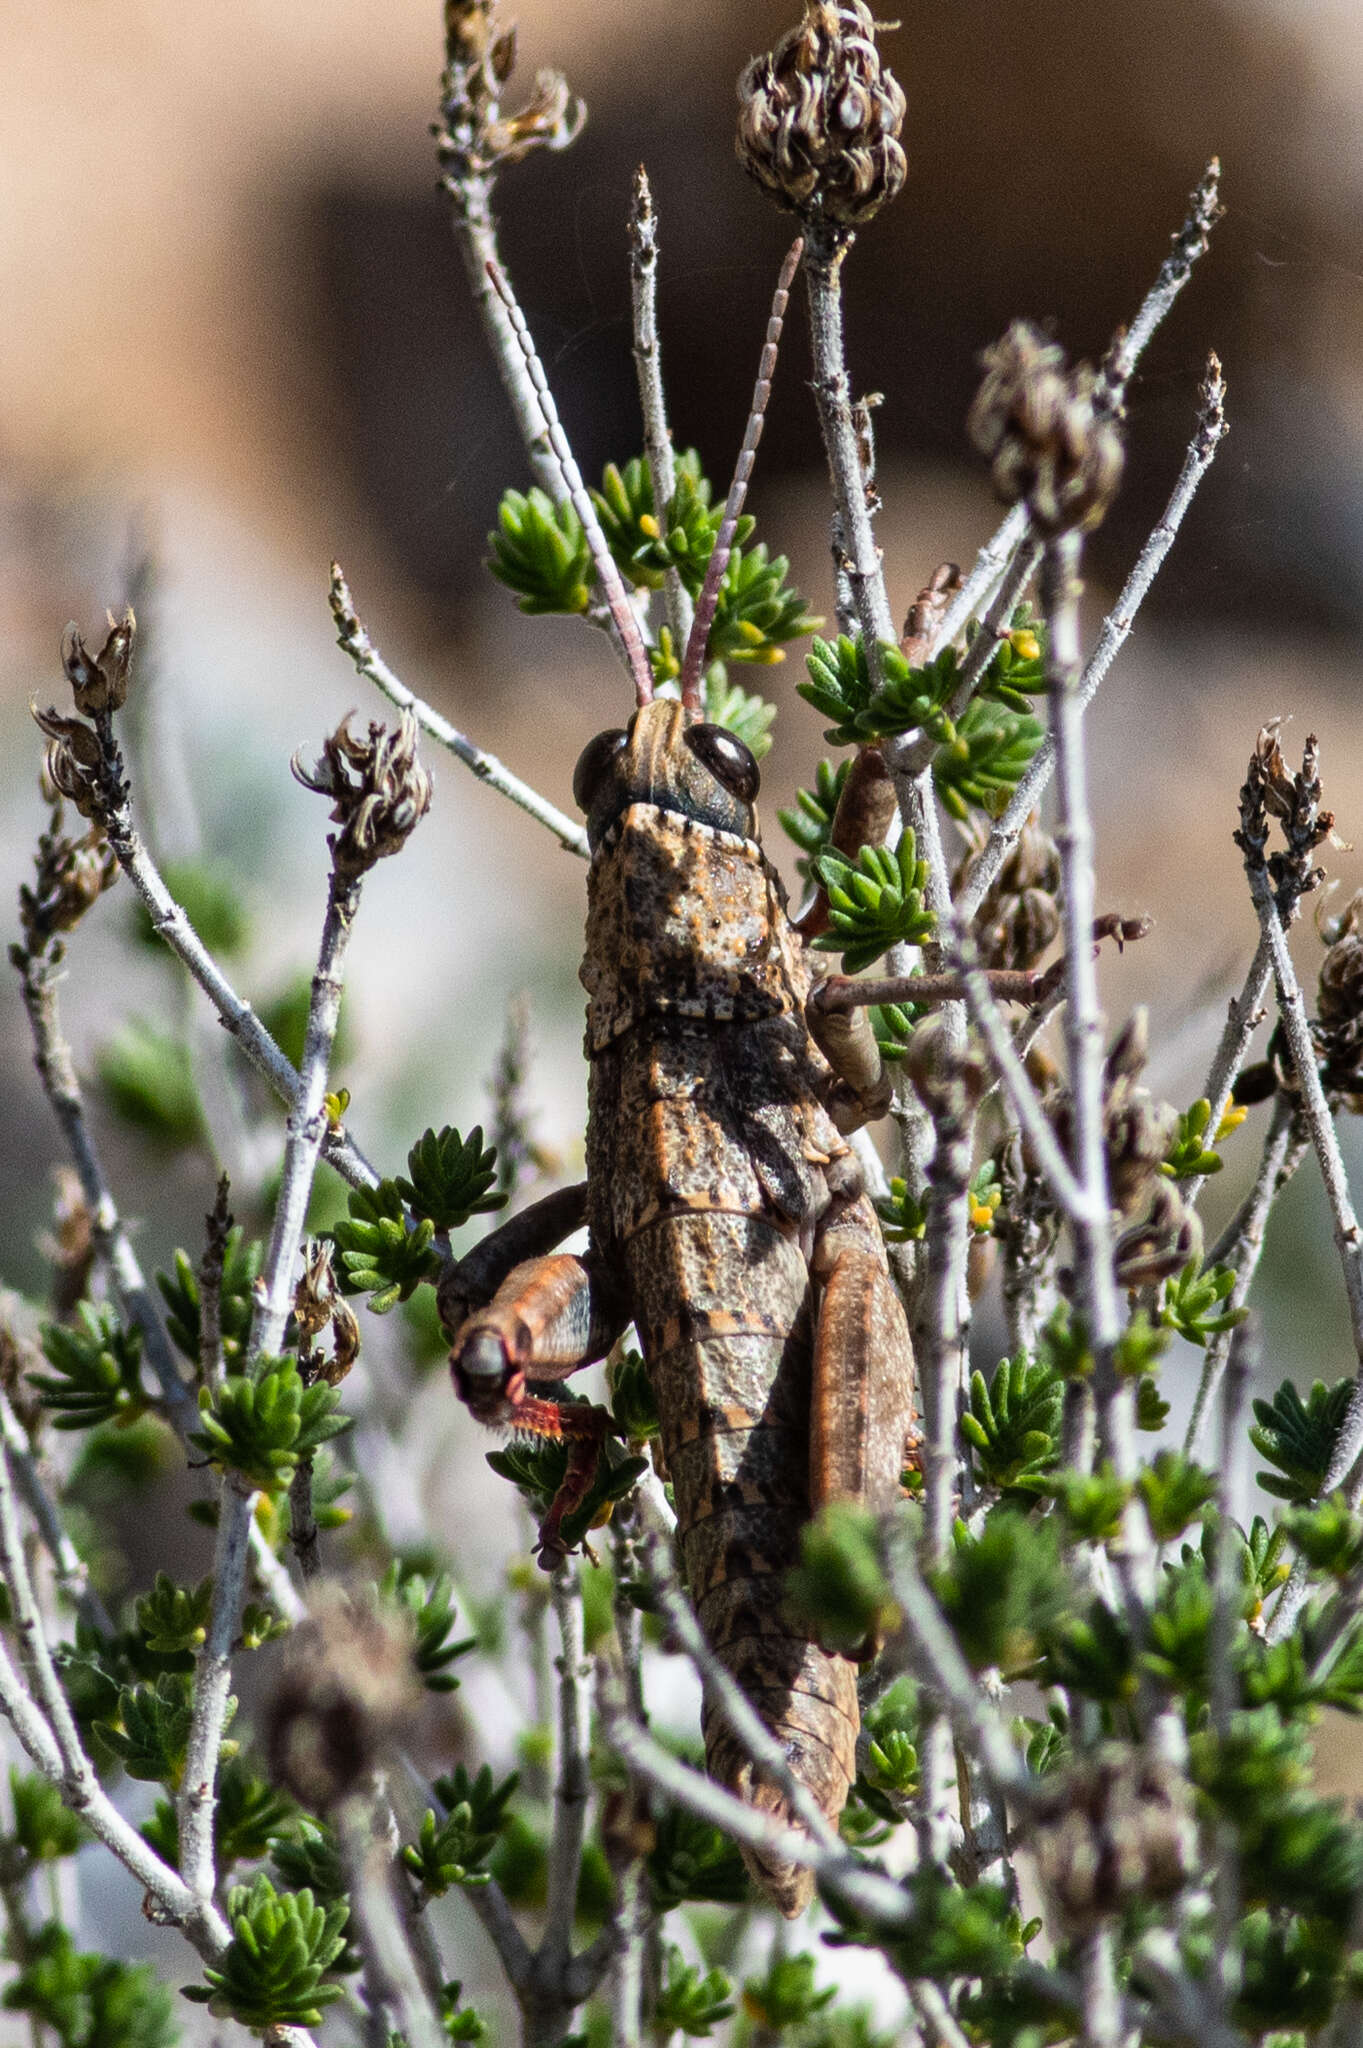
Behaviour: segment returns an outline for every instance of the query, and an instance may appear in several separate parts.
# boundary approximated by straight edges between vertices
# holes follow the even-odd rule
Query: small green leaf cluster
[[[229,1370],[247,1342],[253,1306],[253,1290],[263,1262],[263,1244],[245,1239],[241,1226],[234,1226],[226,1240],[220,1288],[219,1317],[223,1356]],[[170,1335],[184,1356],[196,1365],[200,1364],[201,1324],[200,1282],[197,1270],[186,1253],[178,1248],[174,1256],[174,1274],[156,1273],[156,1282],[166,1307],[166,1322]]]
[[[652,1384],[646,1364],[638,1351],[630,1347],[612,1363],[609,1376],[611,1411],[614,1421],[622,1436],[630,1443],[642,1443],[656,1438],[661,1426]]]
[[[306,1386],[294,1359],[261,1355],[242,1372],[229,1374],[214,1389],[202,1388],[199,1399],[201,1426],[190,1442],[219,1469],[234,1473],[251,1486],[272,1491],[288,1486],[300,1462],[350,1426],[350,1419],[337,1413],[340,1394],[322,1379]]]
[[[952,1557],[933,1582],[940,1604],[953,1626],[961,1650],[974,1669],[997,1667],[1007,1679],[1031,1674],[1041,1657],[1049,1631],[1067,1609],[1070,1587],[1052,1522],[1036,1522],[1011,1508],[992,1512],[974,1537],[958,1523]]]
[[[136,1326],[123,1327],[113,1307],[81,1301],[74,1324],[44,1324],[41,1331],[42,1352],[53,1371],[28,1375],[44,1406],[53,1414],[58,1430],[85,1430],[113,1421],[125,1426],[145,1414],[150,1403],[141,1381],[142,1338]]]
[[[12,1830],[0,1838],[0,1864],[7,1870],[14,1869],[17,1857],[19,1870],[71,1856],[87,1838],[80,1820],[64,1805],[59,1789],[39,1774],[25,1774],[12,1765],[9,1771],[10,1806],[13,1820]]]
[[[924,730],[938,744],[955,738],[955,727],[943,711],[958,684],[960,664],[954,648],[943,649],[930,663],[914,669],[893,642],[880,642],[881,687],[873,689],[864,642],[841,634],[834,643],[815,637],[806,660],[808,679],[797,686],[798,694],[833,723],[824,736],[835,745],[861,745],[906,732]]]
[[[1190,1766],[1193,1778],[1219,1816],[1237,1833],[1247,1904],[1288,1910],[1327,1924],[1338,1938],[1345,1936],[1363,1889],[1363,1829],[1345,1817],[1338,1805],[1311,1793],[1311,1746],[1305,1729],[1285,1721],[1277,1706],[1268,1705],[1235,1713],[1224,1738],[1207,1728],[1192,1736]]]
[[[802,852],[796,863],[798,872],[807,879],[812,879],[812,861],[828,849],[831,830],[838,803],[852,766],[852,757],[847,757],[836,765],[825,759],[818,762],[813,789],[797,789],[795,807],[778,809],[778,820],[788,836]]]
[[[557,506],[540,487],[534,485],[527,494],[508,488],[499,505],[497,526],[488,537],[490,552],[487,565],[493,576],[517,594],[519,609],[526,614],[581,614],[589,608],[592,571],[589,548],[577,513],[567,501]]]
[[[1221,1312],[1219,1305],[1227,1300],[1234,1288],[1236,1276],[1232,1268],[1219,1266],[1204,1268],[1195,1256],[1180,1272],[1166,1280],[1159,1322],[1201,1348],[1205,1348],[1210,1338],[1234,1327],[1245,1319],[1247,1310],[1238,1309]]]
[[[566,1477],[570,1449],[565,1438],[514,1438],[503,1450],[486,1454],[489,1468],[518,1487],[538,1514],[546,1512]],[[647,1458],[626,1455],[608,1440],[603,1443],[595,1475],[581,1503],[561,1520],[560,1535],[569,1550],[581,1542],[590,1529],[608,1518],[613,1505],[631,1492],[648,1465]]]
[[[179,2037],[170,1994],[158,1981],[150,1965],[121,1963],[98,1953],[79,1953],[67,1928],[51,1920],[27,1938],[23,1964],[0,1998],[6,2011],[28,2014],[35,2038],[54,2039],[59,2048],[173,2048]]]
[[[915,1796],[919,1786],[918,1734],[920,1722],[918,1692],[910,1680],[900,1677],[864,1712],[865,1758],[842,1821],[844,1835],[866,1849],[887,1839],[893,1827],[905,1817],[907,1802]]]
[[[400,1301],[406,1301],[420,1283],[433,1280],[439,1272],[439,1256],[433,1245],[436,1227],[429,1217],[418,1218],[409,1228],[403,1196],[396,1181],[383,1180],[370,1189],[351,1189],[347,1195],[348,1218],[336,1221],[330,1234],[340,1255],[339,1280],[347,1293],[368,1293],[371,1312],[384,1315]]]
[[[705,673],[703,688],[704,716],[708,723],[724,727],[747,745],[756,760],[764,759],[771,747],[770,728],[776,718],[776,707],[758,695],[747,691],[729,681],[722,663],[712,661]]]
[[[763,1977],[746,1981],[743,1988],[743,2008],[761,2027],[774,2034],[806,2025],[829,2007],[837,1996],[837,1985],[819,1987],[816,1982],[816,1961],[808,1954],[786,1955],[774,1953]]]
[[[654,1842],[646,1861],[652,1909],[661,1915],[686,1902],[736,1904],[749,1898],[749,1881],[737,1847],[713,1825],[671,1805],[656,1820]]]
[[[117,1757],[130,1778],[178,1787],[181,1782],[193,1713],[192,1676],[187,1672],[164,1672],[153,1681],[120,1688],[115,1716],[98,1723],[98,1731],[108,1749]],[[223,1722],[229,1726],[236,1709],[235,1699],[230,1699]],[[223,1749],[224,1758],[235,1752],[236,1744],[228,1742]]]
[[[1220,1155],[1205,1142],[1211,1115],[1209,1098],[1203,1097],[1194,1102],[1188,1111],[1180,1114],[1176,1132],[1160,1168],[1161,1175],[1176,1180],[1213,1175],[1223,1170],[1224,1162]],[[1247,1112],[1235,1108],[1222,1119],[1215,1136],[1218,1142],[1238,1127]]]
[[[887,1578],[876,1517],[849,1501],[832,1501],[801,1532],[801,1563],[787,1575],[788,1596],[793,1609],[808,1623],[826,1649],[854,1656],[898,1625],[899,1613]]]
[[[1353,1390],[1353,1380],[1343,1380],[1328,1388],[1321,1380],[1313,1383],[1305,1403],[1293,1382],[1283,1381],[1270,1402],[1258,1397],[1253,1402],[1254,1425],[1250,1429],[1251,1442],[1276,1470],[1257,1474],[1258,1482],[1266,1492],[1297,1505],[1311,1504],[1319,1495]]]
[[[197,1651],[205,1640],[212,1607],[213,1580],[208,1576],[192,1589],[179,1587],[165,1572],[158,1572],[151,1591],[137,1600],[135,1606],[136,1621],[149,1651],[159,1655],[173,1656],[178,1653]]]
[[[457,1689],[460,1681],[447,1667],[476,1646],[475,1636],[452,1641],[456,1620],[452,1582],[448,1574],[441,1573],[429,1578],[395,1560],[378,1582],[379,1597],[395,1604],[406,1614],[413,1631],[413,1660],[424,1687],[433,1693],[448,1693]]]
[[[333,1831],[328,1825],[300,1812],[296,1814],[289,1831],[275,1834],[270,1843],[270,1861],[285,1890],[292,1892],[308,1891],[316,1902],[325,1906],[340,1904],[346,1917],[340,1924],[344,1933],[348,1919],[349,1903],[340,1851]],[[331,1975],[351,1974],[363,1966],[358,1948],[348,1941],[328,1970]]]
[[[921,944],[935,929],[935,916],[925,908],[923,893],[927,882],[927,863],[917,858],[915,833],[906,827],[893,851],[886,847],[861,847],[855,861],[830,848],[813,860],[811,869],[826,889],[831,929],[814,940],[816,949],[842,953],[844,972],[856,974],[897,943]]]
[[[187,1987],[185,1996],[208,2005],[217,2017],[230,2018],[249,2028],[320,2025],[324,2006],[341,1996],[340,1987],[325,1980],[343,1951],[347,1908],[337,1900],[323,1906],[309,1890],[279,1893],[264,1873],[258,1873],[250,1886],[233,1887],[228,1896],[228,1917],[234,1936],[218,1965],[204,1967],[205,1987]]]
[[[428,1219],[439,1232],[460,1228],[475,1214],[493,1212],[505,1206],[507,1195],[496,1192],[496,1148],[484,1145],[482,1126],[475,1126],[466,1137],[448,1125],[437,1132],[429,1127],[408,1153],[409,1178],[398,1177],[393,1184],[415,1218]]]
[[[700,1967],[686,1963],[680,1950],[668,1943],[665,1951],[663,1980],[653,2013],[653,2025],[660,2039],[666,2039],[676,2031],[696,2039],[709,2038],[714,2027],[734,2013],[731,1982],[718,1968],[703,1972]]]
[[[942,742],[933,758],[933,776],[938,795],[949,814],[964,823],[972,806],[983,810],[991,817],[1001,814],[1040,744],[1045,729],[1042,721],[1029,712],[1020,712],[976,697],[967,705],[950,740]]]
[[[508,1803],[520,1782],[516,1773],[497,1784],[486,1764],[472,1779],[461,1765],[452,1776],[437,1780],[434,1788],[446,1812],[442,1819],[430,1808],[424,1814],[417,1841],[403,1847],[401,1859],[429,1897],[441,1896],[454,1886],[474,1888],[488,1884],[490,1876],[485,1864],[509,1823]]]
[[[1136,1490],[1144,1504],[1152,1532],[1157,1542],[1168,1542],[1180,1536],[1215,1499],[1218,1485],[1214,1476],[1175,1449],[1162,1449],[1137,1477]]]
[[[918,1198],[910,1194],[906,1180],[896,1177],[890,1180],[888,1196],[877,1199],[875,1205],[886,1243],[891,1244],[920,1240],[925,1235],[927,1218],[927,1198]]]
[[[961,1416],[961,1431],[973,1448],[975,1469],[981,1485],[1036,1496],[1048,1490],[1048,1475],[1058,1462],[1063,1392],[1062,1379],[1051,1364],[1031,1360],[1022,1350],[1013,1357],[1001,1359],[988,1386],[978,1369],[971,1376],[968,1410]]]
[[[158,1147],[175,1151],[200,1142],[205,1128],[189,1048],[184,1039],[141,1017],[126,1021],[97,1054],[96,1069],[101,1091],[114,1113]]]

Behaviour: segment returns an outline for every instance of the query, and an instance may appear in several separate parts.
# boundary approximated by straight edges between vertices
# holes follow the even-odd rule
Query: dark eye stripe
[[[754,756],[745,744],[725,728],[708,724],[700,724],[687,729],[684,736],[687,746],[725,788],[741,801],[750,804],[756,800],[760,784],[760,772]]]
[[[572,785],[574,800],[585,815],[589,812],[595,792],[603,775],[626,742],[626,733],[621,729],[608,729],[591,740],[580,756],[574,772]]]

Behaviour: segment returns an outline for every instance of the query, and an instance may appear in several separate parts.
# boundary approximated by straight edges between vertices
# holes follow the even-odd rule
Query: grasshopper
[[[682,666],[680,700],[656,698],[638,627],[603,541],[595,565],[633,671],[637,707],[627,727],[600,733],[583,751],[573,780],[591,851],[583,982],[589,995],[585,1048],[590,1067],[586,1182],[523,1211],[446,1274],[439,1290],[457,1392],[482,1421],[569,1440],[568,1474],[540,1529],[541,1562],[562,1559],[561,1523],[591,1485],[607,1419],[598,1408],[556,1402],[540,1388],[602,1358],[633,1323],[659,1409],[662,1462],[674,1488],[681,1565],[705,1637],[785,1749],[792,1771],[835,1823],[854,1779],[858,1716],[855,1664],[823,1648],[787,1614],[783,1585],[809,1518],[834,1498],[888,1506],[898,1488],[912,1399],[912,1351],[903,1310],[890,1281],[881,1233],[847,1135],[887,1103],[867,1016],[811,1018],[812,963],[758,835],[758,765],[742,741],[701,717],[705,646],[761,427],[797,245],[782,272],[745,437]],[[711,1703],[704,1734],[710,1775],[791,1825],[781,1788],[764,1781]],[[807,1905],[813,1880],[799,1865],[747,1855],[758,1884],[788,1916]],[[585,1221],[590,1245],[581,1256],[552,1249]],[[546,427],[558,427],[545,390]]]

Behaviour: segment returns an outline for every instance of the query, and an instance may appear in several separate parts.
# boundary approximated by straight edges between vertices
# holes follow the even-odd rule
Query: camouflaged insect
[[[563,1557],[562,1523],[591,1486],[607,1417],[584,1404],[560,1404],[531,1389],[601,1357],[634,1324],[660,1415],[660,1463],[674,1490],[681,1565],[705,1637],[784,1748],[793,1772],[835,1824],[854,1778],[858,1715],[855,1663],[827,1651],[788,1614],[784,1586],[808,1519],[834,1498],[887,1506],[897,1493],[912,1400],[912,1355],[903,1309],[890,1283],[882,1237],[846,1133],[885,1108],[886,1086],[864,1011],[820,1020],[817,1045],[805,1017],[813,970],[757,831],[758,766],[744,743],[699,714],[705,638],[756,441],[797,244],[778,292],[750,424],[683,667],[681,701],[656,699],[642,651],[634,672],[639,705],[626,729],[599,734],[581,756],[573,785],[592,848],[583,982],[588,992],[588,1181],[514,1217],[446,1275],[439,1292],[458,1392],[482,1420],[569,1439],[569,1472],[541,1527],[542,1562]],[[704,1732],[710,1774],[789,1825],[786,1795],[763,1778],[710,1701]],[[787,1915],[803,1910],[813,1889],[805,1867],[745,1851],[753,1877]],[[586,1221],[590,1248],[580,1256],[549,1249]],[[608,557],[597,573],[610,598]]]

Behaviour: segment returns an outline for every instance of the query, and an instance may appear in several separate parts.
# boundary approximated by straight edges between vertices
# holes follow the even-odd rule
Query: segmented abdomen
[[[854,1667],[807,1640],[788,1616],[784,1577],[799,1557],[801,1528],[809,1520],[811,1289],[799,1225],[781,1204],[819,1208],[818,1170],[807,1159],[797,1082],[804,1063],[802,1027],[790,1017],[766,1022],[626,1033],[593,1061],[589,1154],[593,1239],[622,1262],[661,1420],[662,1449],[675,1494],[682,1559],[690,1595],[707,1639],[786,1751],[795,1773],[835,1822],[854,1776],[858,1720]],[[754,1780],[750,1761],[712,1705],[706,1707],[707,1768],[749,1800],[787,1818],[779,1792]],[[755,1877],[788,1914],[807,1904],[811,1882],[803,1868],[748,1860]]]

